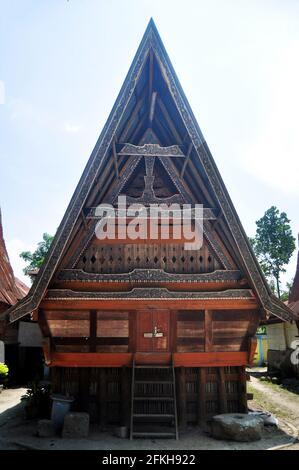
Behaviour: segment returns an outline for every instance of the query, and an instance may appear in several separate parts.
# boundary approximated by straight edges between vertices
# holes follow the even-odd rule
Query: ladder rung
[[[166,384],[173,385],[173,381],[165,380],[137,380],[139,379],[135,380],[135,384]]]
[[[153,437],[170,438],[176,438],[176,432],[139,432],[133,431],[132,435],[134,436],[132,437]]]
[[[138,418],[143,418],[147,417],[154,418],[161,418],[159,417],[166,418],[172,418],[176,415],[172,414],[139,414],[135,414],[137,413],[133,414],[133,417]]]
[[[156,397],[138,396],[134,396],[134,400],[143,401],[174,401],[174,398],[169,396],[165,397]]]
[[[135,358],[133,358],[132,384],[131,393],[131,416],[130,439],[141,437],[148,438],[173,438],[178,439],[178,429],[176,403],[175,374],[174,371],[173,358],[172,365],[158,364],[142,364],[136,365]],[[146,401],[172,402],[174,409],[173,413],[134,413],[134,402],[148,402]],[[159,396],[140,396],[140,392],[135,390],[135,384],[141,384],[160,385],[167,384],[172,386],[165,397],[159,393]],[[154,380],[152,380],[152,374],[146,381],[146,377],[142,378],[142,374],[136,381],[135,369],[141,369],[153,370]],[[160,378],[154,375],[154,371],[164,369],[169,371],[165,377]]]
[[[135,365],[135,369],[171,369],[171,366],[163,365]]]

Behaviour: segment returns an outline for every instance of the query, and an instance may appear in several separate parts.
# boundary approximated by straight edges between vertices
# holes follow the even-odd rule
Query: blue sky
[[[22,274],[23,262],[18,256],[20,251],[34,248],[44,232],[55,232],[95,143],[113,105],[150,17],[154,18],[160,34],[248,235],[254,235],[256,221],[272,204],[288,213],[295,237],[299,230],[299,119],[299,2],[295,0],[204,0],[83,0],[0,0],[0,197],[5,236],[10,257],[16,275],[29,282]],[[290,280],[295,271],[296,259],[295,254],[282,281]]]

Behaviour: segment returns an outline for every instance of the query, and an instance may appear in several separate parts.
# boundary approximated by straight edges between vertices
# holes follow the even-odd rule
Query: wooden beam
[[[212,319],[212,311],[210,310],[205,310],[205,352],[209,352],[212,351],[213,347],[213,338]]]
[[[88,230],[88,226],[85,215],[83,210],[81,210],[81,216],[85,231],[87,228]]]
[[[169,128],[166,129],[164,125],[159,118],[159,113],[156,113],[155,118],[155,125],[162,138],[163,139],[158,139],[164,142],[164,144],[171,144],[173,141]]]
[[[130,383],[128,371],[128,367],[122,366],[121,377],[121,424],[124,426],[128,426],[130,421],[130,411],[128,405],[128,404],[130,400]]]
[[[109,191],[104,199],[104,203],[105,202],[113,203],[114,201],[118,196],[121,192],[126,183],[134,171],[140,161],[142,157],[140,156],[132,156],[126,164],[121,171],[120,176],[116,184],[111,187],[110,191]]]
[[[144,89],[141,93],[140,97],[135,106],[128,120],[124,130],[121,135],[117,136],[119,137],[119,141],[126,141],[130,132],[132,123],[136,117],[140,110],[144,102],[146,96],[146,92],[147,90],[145,86]]]
[[[119,178],[119,172],[118,163],[118,159],[117,155],[116,148],[115,140],[113,140],[112,145],[113,156],[114,164],[115,169],[116,177]]]
[[[107,382],[106,378],[107,378],[106,374],[106,370],[102,369],[100,371],[99,392],[100,409],[99,418],[101,428],[105,428],[106,420],[106,414],[107,416],[106,409],[107,387]]]
[[[158,95],[158,97],[157,101],[163,115],[176,141],[180,144],[182,143],[182,139],[177,130],[168,112],[164,103],[160,97]]]
[[[98,185],[95,185],[92,195],[88,197],[87,205],[91,205],[93,203],[91,202],[96,197],[99,201],[106,192],[108,187],[109,188],[111,186],[111,181],[112,181],[114,175],[113,172],[111,170],[114,163],[113,161],[110,162],[108,158],[107,166],[103,170],[100,176]],[[127,140],[127,138],[130,135],[130,141],[134,141],[135,136],[138,132],[140,128],[143,124],[146,118],[147,118],[146,113],[142,119],[139,119],[139,121],[136,129],[134,129],[133,134],[130,135],[130,130],[131,130],[131,120],[133,121],[138,113],[143,103],[143,101],[145,97],[146,87],[145,86],[140,96],[140,99],[138,101],[134,109],[133,110],[129,120],[126,125],[125,128],[122,133],[119,137],[120,140]]]
[[[258,306],[256,299],[194,299],[188,298],[176,299],[172,298],[156,299],[117,299],[113,298],[107,299],[92,299],[82,298],[70,299],[67,298],[63,299],[46,299],[42,301],[41,306],[42,308],[52,310],[77,310],[104,309],[110,310],[121,309],[127,310],[128,309],[167,308],[190,310],[210,309],[213,310],[222,309],[220,310],[228,309],[249,310],[256,309]]]
[[[191,158],[190,157],[187,170],[190,175],[194,178],[196,184],[200,189],[206,199],[208,204],[212,206],[216,205],[215,204],[215,201],[211,196],[207,188],[202,176],[196,167]]]
[[[198,388],[199,386],[198,401],[198,424],[203,425],[206,421],[206,369],[202,366],[199,370],[199,381]]]
[[[243,413],[247,413],[248,409],[247,404],[247,398],[248,400],[247,393],[247,380],[245,367],[240,367],[239,370],[239,393],[240,407]]]
[[[225,384],[225,378],[224,367],[219,367],[218,370],[219,377],[218,380],[219,404],[220,402],[220,413],[227,413],[228,409],[227,404],[227,396]]]
[[[137,283],[158,285],[162,288],[171,288],[171,290],[192,291],[204,290],[209,291],[213,290],[217,291],[220,285],[223,290],[243,287],[240,271],[236,270],[232,271],[217,270],[209,273],[185,274],[168,273],[163,269],[155,269],[151,274],[151,279],[148,278],[148,268],[136,268],[129,273],[115,273],[111,274],[107,273],[88,273],[80,269],[67,269],[60,272],[58,277],[52,287],[63,289],[70,289],[76,291],[82,290],[86,291],[129,290]]]
[[[175,367],[185,366],[186,367],[211,367],[232,366],[247,365],[247,352],[211,352],[209,353],[174,353],[174,363]]]
[[[150,105],[149,118],[150,125],[151,125],[154,117],[156,101],[157,97],[157,93],[155,90],[152,94]]]
[[[95,310],[91,310],[90,313],[90,352],[96,352],[97,340],[97,311]]]
[[[171,208],[168,210],[163,208],[163,212],[170,214],[169,215],[169,223],[172,225],[181,225],[181,210],[178,211],[178,219],[173,214],[173,210],[172,212]],[[99,220],[105,216],[100,216],[96,215],[97,211],[97,207],[87,207],[84,209],[84,213],[87,219],[95,219]],[[213,208],[203,207],[202,219],[206,220],[210,220],[214,221],[217,217]],[[190,212],[190,216],[193,221],[196,217],[196,212],[194,208],[191,208],[189,212]],[[149,207],[145,208],[146,216],[147,217],[151,216],[151,211]],[[115,215],[117,219],[119,212],[116,205],[115,210]],[[127,223],[134,219],[132,217],[127,216],[126,221]],[[158,225],[163,225],[163,220],[159,219],[157,220]],[[116,220],[116,225],[118,224],[118,220]]]
[[[99,367],[103,368],[108,367],[121,367],[126,365],[130,366],[132,362],[132,353],[58,353],[54,352],[52,356],[51,366],[62,367]]]
[[[89,337],[66,337],[68,336],[53,337],[54,344],[61,345],[90,345],[90,352],[96,352],[96,345],[112,345],[110,346],[118,345],[128,345],[129,341],[129,337],[102,337],[98,338],[94,336],[94,331],[91,331],[92,337],[88,338]],[[94,320],[92,320],[90,330],[94,330]]]
[[[158,365],[165,364],[169,365],[171,361],[171,353],[160,353],[137,352],[134,356],[136,365],[140,364],[145,365]]]
[[[44,336],[46,337],[50,337],[51,335],[51,334],[48,323],[47,321],[45,312],[41,309],[39,309],[38,314],[38,323]]]
[[[46,365],[50,365],[51,363],[51,355],[52,351],[51,342],[51,338],[49,337],[44,337],[42,341],[42,345],[45,361]]]
[[[162,146],[156,143],[146,143],[142,145],[135,145],[131,143],[124,142],[118,145],[122,146],[118,152],[118,155],[138,156],[151,157],[170,157],[181,158],[185,159],[185,155],[182,148],[178,145]]]
[[[222,241],[217,234],[217,232],[213,231],[210,227],[210,222],[206,222],[203,226],[204,235],[209,244],[216,253],[218,259],[227,270],[232,270],[236,268],[232,262],[232,258],[226,248],[223,244]]]
[[[159,157],[159,159],[168,174],[171,175],[171,178],[174,184],[181,195],[185,201],[185,203],[194,203],[194,199],[192,194],[190,193],[189,189],[185,183],[185,181],[181,179],[178,171],[171,158],[167,157]]]
[[[153,71],[154,73],[153,66],[153,58],[154,60],[153,53],[153,49],[151,48],[149,52],[149,89],[148,90],[149,104],[152,96],[153,84]]]
[[[62,367],[114,367],[131,366],[133,354],[131,353],[63,353],[53,352],[51,359],[51,366]],[[248,352],[211,352],[209,353],[174,353],[173,355],[175,367],[213,367],[236,366],[246,366],[248,359]]]
[[[186,389],[186,373],[185,368],[186,367],[182,366],[179,371],[179,410],[180,426],[184,428],[187,424],[187,410]]]
[[[184,161],[181,171],[180,175],[181,177],[182,178],[184,174],[185,170],[190,158],[191,154],[191,153],[193,146],[192,141],[189,145],[187,154]]]

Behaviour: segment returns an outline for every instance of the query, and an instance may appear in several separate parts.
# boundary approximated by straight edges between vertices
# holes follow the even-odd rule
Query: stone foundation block
[[[248,442],[260,440],[262,436],[263,420],[260,416],[255,416],[239,413],[228,413],[214,416],[212,419],[211,430],[212,437],[219,439],[239,441],[242,442]]]

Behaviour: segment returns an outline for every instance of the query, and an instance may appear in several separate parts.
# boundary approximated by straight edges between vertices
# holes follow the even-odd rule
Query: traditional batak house
[[[75,396],[77,409],[89,411],[91,418],[103,425],[118,423],[130,426],[131,436],[177,436],[177,411],[179,424],[204,423],[213,415],[224,412],[246,412],[247,404],[245,367],[251,362],[255,349],[254,335],[261,319],[270,312],[284,320],[292,320],[292,312],[272,294],[263,276],[212,156],[194,116],[154,24],[151,19],[112,111],[92,153],[58,230],[47,257],[27,297],[9,311],[9,321],[13,323],[29,312],[35,311],[44,337],[44,353],[51,370],[54,391]],[[100,240],[94,233],[101,216],[96,208],[102,203],[115,206],[120,195],[126,195],[126,204],[139,203],[148,208],[150,204],[203,204],[203,246],[198,250],[185,250],[185,237],[135,239],[119,236],[119,230],[129,221],[118,222],[116,239]],[[178,220],[174,214],[170,219],[174,230]]]
[[[31,321],[30,315],[26,315],[26,317],[20,321],[9,324],[5,319],[3,312],[7,311],[11,306],[16,304],[19,300],[25,297],[29,290],[29,288],[15,276],[8,256],[3,233],[1,210],[0,212],[0,362],[4,362],[8,365],[10,373],[10,382],[17,382],[23,381],[30,377],[30,371],[32,371],[32,375],[36,373],[34,369],[35,359],[38,358],[37,362],[41,367],[41,339],[40,330],[37,324]]]

